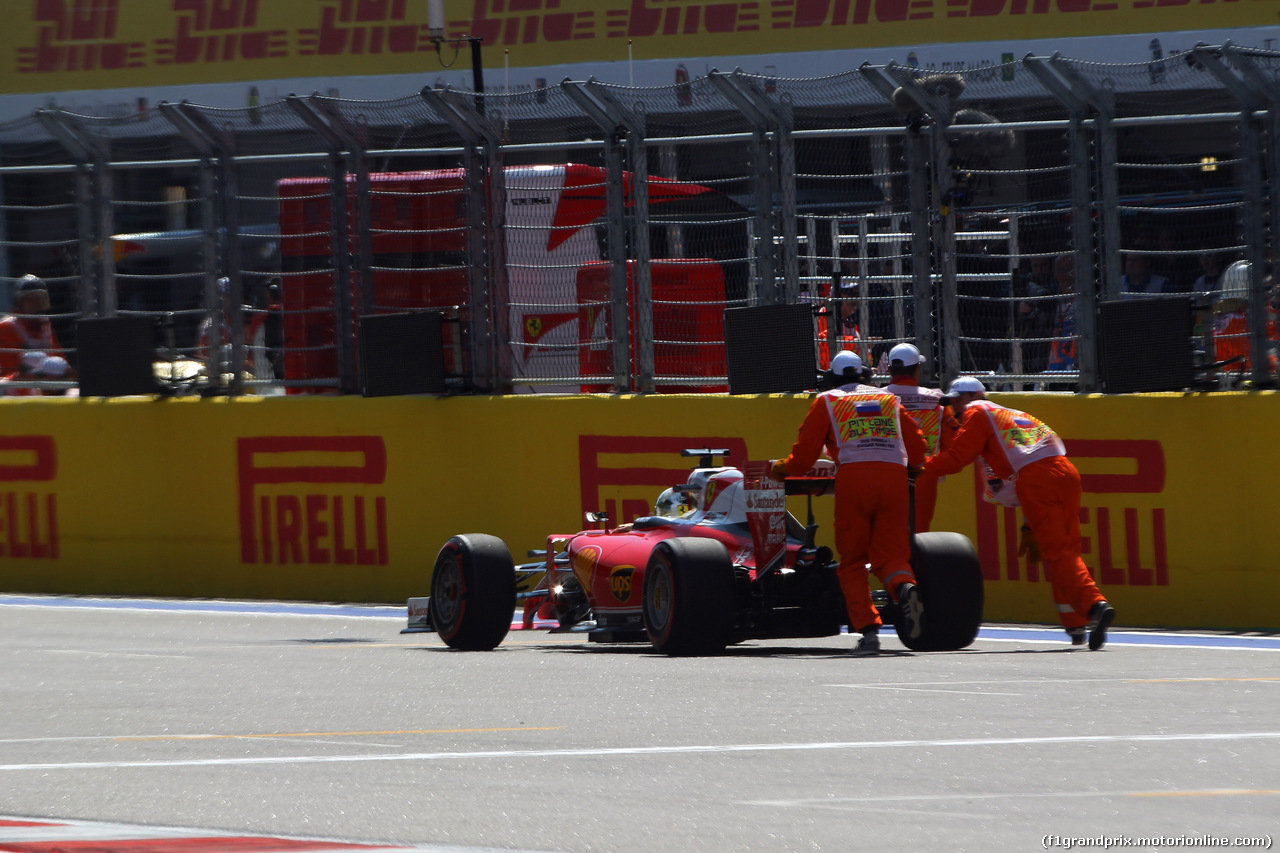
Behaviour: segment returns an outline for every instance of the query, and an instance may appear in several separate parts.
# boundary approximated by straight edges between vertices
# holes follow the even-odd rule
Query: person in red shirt
[[[1050,427],[1029,414],[993,403],[985,398],[985,387],[974,377],[961,377],[953,381],[945,398],[962,422],[950,447],[924,463],[925,474],[942,475],[957,473],[980,456],[994,478],[1004,481],[1012,480],[1027,522],[1023,532],[1030,535],[1026,542],[1034,560],[1041,553],[1061,622],[1075,646],[1084,643],[1087,630],[1089,648],[1094,651],[1104,646],[1107,631],[1115,617],[1115,611],[1099,591],[1081,557],[1079,517],[1082,490],[1079,472],[1065,455],[1065,444]]]
[[[889,371],[892,382],[884,389],[897,395],[903,407],[920,425],[926,441],[928,455],[933,455],[948,448],[958,426],[945,405],[941,402],[942,390],[922,387],[919,382],[921,366],[924,359],[917,347],[909,343],[900,343],[888,352]],[[929,532],[936,505],[939,477],[921,473],[914,479],[914,533]]]
[[[910,548],[908,467],[917,468],[924,462],[926,445],[921,429],[893,394],[866,384],[861,359],[850,351],[840,351],[831,361],[831,374],[844,384],[816,395],[789,456],[773,463],[772,474],[778,479],[808,471],[826,446],[836,460],[834,531],[840,558],[837,574],[850,620],[850,630],[863,634],[854,651],[859,654],[877,654],[880,650],[878,631],[882,622],[870,596],[867,565],[901,607],[907,633],[914,638],[920,635],[924,608],[910,563]]]
[[[51,307],[50,297],[45,282],[37,276],[29,274],[20,279],[14,301],[15,312],[0,320],[0,374],[9,375],[18,371],[23,353],[30,350],[42,351],[49,355],[55,355],[61,348],[47,315]]]

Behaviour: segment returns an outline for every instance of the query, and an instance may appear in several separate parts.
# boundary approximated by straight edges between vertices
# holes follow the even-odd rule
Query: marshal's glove
[[[1031,562],[1036,563],[1041,562],[1041,553],[1039,544],[1030,526],[1024,523],[1021,528],[1021,534],[1018,553],[1018,557],[1026,556]]]
[[[784,459],[774,460],[771,466],[771,474],[773,478],[779,481],[784,480],[787,474],[786,463]]]

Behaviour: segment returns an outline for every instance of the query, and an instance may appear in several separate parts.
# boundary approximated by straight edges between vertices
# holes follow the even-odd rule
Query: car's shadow
[[[911,657],[919,655],[1002,655],[1071,653],[1082,649],[1069,647],[1040,649],[964,649],[926,652],[901,649],[884,649],[877,655],[859,655],[853,652],[853,648],[763,646],[730,646],[721,653],[703,657],[744,658],[865,659],[869,660]],[[527,643],[518,646],[499,646],[494,652],[528,650],[550,654],[573,655],[612,655],[665,657],[646,644],[584,644],[549,644]],[[454,653],[460,651],[444,646],[416,646],[410,650],[443,653]]]

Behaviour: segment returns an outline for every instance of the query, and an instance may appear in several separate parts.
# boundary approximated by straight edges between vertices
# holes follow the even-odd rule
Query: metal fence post
[[[229,139],[211,129],[202,113],[185,103],[179,105],[163,103],[158,106],[158,111],[200,154],[199,175],[203,233],[203,250],[206,261],[203,272],[204,307],[210,323],[207,370],[211,384],[220,385],[225,363],[222,342],[224,323],[223,301],[219,289],[219,221],[229,238],[226,216],[232,200],[226,191],[226,174],[235,164],[223,158],[229,147]],[[238,265],[226,261],[235,255],[228,254],[222,259],[224,270]],[[219,182],[223,185],[222,205],[216,204]]]
[[[1099,190],[1098,207],[1101,226],[1096,238],[1101,256],[1101,292],[1106,299],[1120,299],[1123,262],[1120,251],[1120,214],[1117,136],[1113,122],[1115,117],[1114,98],[1112,91],[1092,86],[1068,60],[1056,53],[1049,59],[1049,65],[1077,97],[1085,102],[1092,109],[1095,145],[1094,159]],[[1086,321],[1092,338],[1094,312],[1090,310],[1088,317],[1082,318],[1081,333],[1083,337]],[[1096,374],[1087,379],[1082,375],[1082,390],[1095,390]]]
[[[645,140],[646,123],[643,105],[637,103],[627,108],[593,78],[587,82],[585,89],[609,118],[626,131],[626,155],[631,168],[631,203],[630,254],[634,265],[630,280],[633,306],[630,321],[634,346],[631,355],[635,363],[631,379],[635,390],[640,393],[653,393],[655,389],[655,356],[649,224],[648,168]]]
[[[603,132],[603,155],[606,167],[606,182],[607,253],[610,266],[610,323],[613,337],[612,356],[615,392],[624,393],[630,390],[631,330],[629,305],[625,209],[625,178],[623,170],[623,135],[629,131],[626,118],[615,104],[599,100],[599,88],[587,91],[587,83],[566,80],[561,83],[562,90]]]
[[[1079,391],[1095,391],[1098,386],[1098,349],[1094,332],[1097,286],[1092,275],[1085,277],[1083,271],[1094,269],[1094,242],[1091,147],[1083,126],[1092,112],[1100,116],[1110,105],[1076,76],[1068,77],[1059,73],[1068,67],[1040,57],[1027,56],[1022,63],[1045,87],[1067,107],[1070,116],[1068,134],[1072,211],[1071,228],[1077,292],[1077,308]],[[1120,281],[1118,274],[1119,253],[1111,247],[1119,244],[1119,224],[1105,226],[1102,251],[1104,274],[1103,291],[1111,298],[1117,298]],[[1095,121],[1095,132],[1105,132],[1110,135],[1114,152],[1114,129],[1108,120],[1101,126]],[[1101,171],[1109,171],[1100,162]]]
[[[632,173],[632,252],[635,262],[635,272],[632,284],[634,289],[637,374],[635,378],[637,392],[652,394],[655,390],[655,362],[651,259],[650,252],[648,174],[648,151],[645,143],[646,123],[644,104],[637,101],[633,105],[630,113],[632,124],[627,143],[628,156]]]
[[[938,285],[941,357],[936,360],[939,381],[948,381],[959,373],[962,364],[955,248],[955,217],[952,194],[953,180],[948,132],[952,117],[949,96],[941,85],[931,91],[922,85],[912,70],[890,62],[883,73],[898,86],[888,97],[899,108],[908,103],[914,108],[908,118],[910,130],[907,137],[918,136],[919,140],[910,148],[913,246],[913,263],[928,263],[924,255],[922,234],[931,233],[935,268],[926,291],[931,295],[934,280]],[[922,171],[928,166],[929,170],[928,199],[925,194]],[[922,308],[921,295],[917,291],[917,323]],[[921,277],[916,269],[917,289]]]
[[[930,227],[931,222],[929,172],[931,147],[929,139],[923,132],[923,122],[909,119],[904,139],[904,158],[908,171],[908,197],[911,238],[912,282],[916,345],[924,358],[927,374],[940,384],[954,375],[946,373],[937,356],[940,330],[933,324],[935,295]],[[864,63],[859,68],[860,75],[888,102],[893,104],[899,81],[890,77],[883,68]]]
[[[1263,128],[1256,113],[1269,101],[1272,107],[1271,126],[1275,129],[1274,111],[1280,102],[1255,67],[1241,78],[1222,62],[1224,53],[1237,68],[1250,67],[1249,59],[1227,45],[1221,52],[1202,47],[1193,48],[1192,54],[1240,103],[1241,186],[1244,198],[1242,220],[1246,259],[1250,266],[1248,313],[1250,336],[1249,349],[1252,381],[1260,386],[1268,381],[1268,293],[1264,284],[1266,251],[1266,205],[1263,190],[1264,185]],[[1272,172],[1273,194],[1277,175]],[[1272,146],[1277,145],[1273,135]]]
[[[370,175],[365,154],[367,134],[362,126],[349,122],[332,100],[314,94],[306,100],[318,113],[322,113],[328,126],[341,141],[349,156],[350,170],[354,175],[356,195],[354,207],[356,232],[353,271],[360,288],[360,313],[367,315],[375,313],[374,290],[372,272],[372,232]]]
[[[348,220],[348,201],[347,170],[342,152],[344,141],[306,99],[291,94],[285,102],[321,139],[327,145],[330,170],[330,188],[332,256],[334,268],[335,350],[338,368],[339,389],[343,393],[358,392],[354,353],[354,328],[351,298],[352,258]]]
[[[100,146],[93,140],[82,135],[66,115],[54,110],[36,110],[35,118],[68,152],[77,163],[76,180],[78,251],[80,274],[80,308],[83,315],[115,316],[116,304],[113,258],[107,249],[107,241],[112,232],[111,189],[110,173]]]
[[[755,303],[765,305],[777,304],[780,300],[775,259],[774,239],[775,231],[773,209],[773,172],[769,138],[772,116],[743,91],[732,75],[712,70],[706,79],[752,123],[752,157],[754,193],[753,238],[757,275],[755,279]]]
[[[469,331],[465,328],[471,360],[471,382],[478,389],[496,391],[503,389],[514,374],[508,342],[510,338],[505,259],[505,174],[499,136],[488,119],[475,109],[476,102],[446,90],[425,87],[419,94],[465,143],[464,165],[467,181],[467,211],[468,299]]]
[[[795,150],[793,135],[794,123],[792,105],[785,95],[776,103],[750,77],[739,69],[727,76],[711,71],[711,80],[761,132],[771,133],[777,161],[775,174],[779,205],[776,212],[772,211],[773,185],[770,186],[770,209],[773,214],[772,233],[781,235],[782,243],[782,285],[776,297],[785,304],[793,304],[799,297],[799,274]],[[777,258],[775,251],[770,258]]]

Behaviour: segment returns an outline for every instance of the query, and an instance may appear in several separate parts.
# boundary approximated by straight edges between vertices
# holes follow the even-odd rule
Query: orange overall
[[[920,387],[917,380],[908,376],[896,376],[885,389],[898,396],[903,406],[921,426],[927,445],[927,455],[932,456],[948,448],[959,425],[940,401],[941,391]],[[914,532],[929,532],[936,505],[940,476],[922,473],[916,477],[914,487]]]
[[[0,374],[11,374],[18,370],[22,355],[27,351],[43,351],[48,355],[58,355],[61,349],[60,344],[49,320],[43,317],[29,318],[10,316],[0,320]]]
[[[1079,472],[1064,454],[1061,440],[1046,424],[1026,414],[979,398],[966,407],[960,428],[949,449],[925,463],[925,472],[940,475],[956,473],[981,456],[997,478],[1015,480],[1016,493],[1027,521],[1038,541],[1061,623],[1068,629],[1087,626],[1089,610],[1098,602],[1104,600],[1081,557],[1079,517],[1082,490]]]
[[[835,542],[840,555],[838,576],[850,620],[850,629],[855,631],[882,624],[871,598],[866,567],[867,563],[896,601],[899,584],[916,581],[910,565],[909,500],[906,466],[918,467],[924,461],[926,444],[918,423],[903,409],[894,395],[869,386],[850,384],[819,395],[813,402],[789,456],[783,461],[788,473],[802,473],[811,467],[825,445],[832,446],[838,464],[835,482]]]
[[[1244,310],[1215,316],[1213,320],[1214,335],[1213,342],[1214,346],[1213,361],[1223,361],[1237,357],[1243,357],[1243,362],[1229,369],[1247,372],[1251,370],[1250,353],[1250,330],[1248,312]],[[1269,311],[1270,318],[1267,327],[1268,340],[1275,342],[1278,338],[1274,312]],[[1278,365],[1276,358],[1268,353],[1268,367],[1271,373],[1276,372]]]

